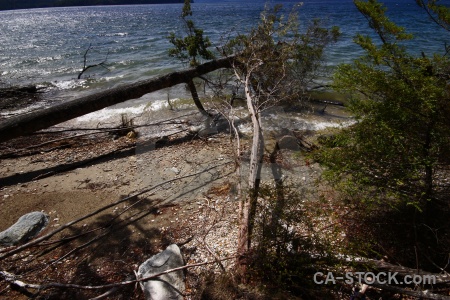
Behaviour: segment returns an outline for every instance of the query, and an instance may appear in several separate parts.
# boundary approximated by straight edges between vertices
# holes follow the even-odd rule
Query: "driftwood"
[[[427,272],[419,269],[414,269],[402,266],[396,265],[380,260],[368,260],[368,262],[373,264],[378,270],[384,270],[388,271],[392,273],[397,273],[402,276],[409,275],[428,275],[433,276],[437,284],[450,284],[450,274],[440,274]]]
[[[31,113],[10,118],[0,123],[0,142],[4,142],[20,136],[29,134],[86,114],[103,108],[129,100],[139,98],[146,94],[183,83],[188,83],[194,78],[222,68],[230,68],[234,57],[226,57],[205,63],[191,69],[175,72],[162,76],[138,82],[133,84],[116,87],[97,93],[74,100],[56,105],[40,110]]]
[[[391,274],[396,273],[400,276],[405,276],[407,275],[412,276],[416,275],[423,276],[432,276],[435,284],[450,284],[450,274],[447,273],[443,274],[431,273],[418,269],[414,269],[389,263],[382,260],[376,260],[359,257],[354,257],[352,258],[347,258],[344,260],[358,262],[364,264],[369,264],[377,270],[380,271],[390,272]],[[377,288],[387,291],[415,297],[422,299],[445,300],[450,300],[449,296],[434,293],[428,290],[414,290],[398,286],[381,283],[375,281],[368,284],[363,285],[366,289],[371,286]]]

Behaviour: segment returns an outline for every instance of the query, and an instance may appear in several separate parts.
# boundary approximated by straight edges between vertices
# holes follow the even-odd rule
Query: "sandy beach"
[[[235,254],[237,232],[238,204],[236,200],[236,182],[234,146],[227,131],[204,137],[189,132],[189,128],[200,123],[196,116],[180,117],[193,111],[164,112],[151,132],[144,128],[135,136],[119,136],[104,132],[63,139],[68,133],[61,133],[61,128],[74,125],[70,122],[50,129],[51,133],[16,139],[1,147],[0,182],[0,231],[8,228],[21,216],[32,211],[42,211],[50,216],[50,224],[39,236],[47,234],[74,220],[100,209],[98,213],[67,228],[46,241],[3,260],[0,265],[1,269],[24,275],[28,282],[41,282],[44,275],[46,282],[62,282],[95,285],[128,280],[140,264],[172,243],[180,244],[187,263],[196,263],[220,257],[229,257]],[[320,174],[320,167],[298,158],[297,151],[281,150],[283,176],[304,186],[312,186]],[[50,299],[73,298],[81,299],[93,297],[106,291],[81,291],[74,289],[62,289],[44,293]],[[189,270],[187,300],[194,296],[199,274],[208,270],[220,270],[213,264]],[[115,292],[109,299],[142,299],[143,294],[132,286],[127,286]],[[0,298],[21,299],[25,297],[2,282],[0,286]],[[247,162],[249,136],[243,134],[243,165]],[[271,181],[270,164],[263,171],[263,181]],[[230,267],[234,260],[228,260],[223,264]],[[11,248],[3,248],[0,253],[6,253]]]

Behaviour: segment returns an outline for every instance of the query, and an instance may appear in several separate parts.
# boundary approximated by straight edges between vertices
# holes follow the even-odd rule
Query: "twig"
[[[444,275],[450,276],[450,273],[449,273],[445,270],[448,266],[450,263],[450,255],[449,253],[449,258],[446,265],[443,267],[438,266],[434,261],[430,259],[430,257],[424,254],[425,258],[432,264],[442,272],[444,273]]]
[[[90,300],[98,300],[106,298],[117,291],[118,289],[119,288],[115,287],[106,292],[100,295],[93,298],[88,299]]]
[[[224,272],[226,271],[225,268],[221,262],[219,258],[210,248],[206,242],[204,238],[202,241],[205,246],[207,250],[213,257],[215,261],[219,266],[222,270]]]
[[[216,263],[215,261],[207,261],[199,263],[191,264],[171,269],[149,276],[142,278],[103,285],[93,286],[63,283],[53,282],[41,285],[39,284],[28,283],[15,279],[19,276],[6,271],[0,271],[0,275],[2,276],[4,280],[19,287],[26,289],[32,289],[43,290],[51,288],[66,288],[88,290],[93,290],[111,288],[123,286],[133,284],[150,280],[169,273],[190,268],[209,264]],[[230,257],[222,258],[221,261],[229,260],[235,258],[234,256]]]
[[[109,223],[104,226],[99,228],[100,230],[104,231],[87,242],[71,250],[57,259],[51,262],[51,264],[54,264],[62,260],[77,251],[84,248],[97,241],[108,235],[111,231],[114,225],[118,225],[126,220],[121,220],[121,221],[115,224],[114,223],[114,222],[117,218],[136,205],[144,200],[145,199],[140,199],[136,201],[136,202],[129,206],[125,209],[119,214],[113,217],[109,222]],[[129,219],[131,219],[137,215],[138,215],[143,212],[139,210],[138,212],[132,215]],[[121,227],[117,228],[118,229],[128,226],[133,221],[129,221],[131,222],[127,223]]]
[[[37,176],[30,180],[32,181],[36,181],[36,180],[48,177],[56,173],[54,172],[56,171],[51,171],[47,172],[43,174],[41,174]]]

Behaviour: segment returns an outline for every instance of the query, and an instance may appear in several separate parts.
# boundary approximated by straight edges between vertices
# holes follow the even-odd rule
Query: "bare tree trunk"
[[[227,57],[225,58],[217,59],[187,70],[172,73],[162,76],[138,82],[133,84],[117,87],[91,95],[71,101],[63,103],[27,114],[7,119],[0,123],[0,142],[4,142],[17,137],[28,134],[86,114],[128,100],[138,98],[148,93],[190,81],[194,78],[221,68],[230,68],[234,57]]]
[[[202,115],[209,117],[209,115],[204,108],[199,98],[196,87],[192,79],[187,82],[187,84],[189,89],[191,93],[194,103]]]
[[[247,107],[251,116],[253,127],[253,135],[250,159],[249,175],[248,180],[248,187],[250,191],[250,195],[242,200],[240,206],[241,218],[240,218],[238,242],[238,264],[241,274],[245,274],[246,268],[246,263],[245,254],[251,249],[251,238],[254,222],[261,172],[263,153],[263,147],[264,143],[259,115],[252,98],[250,90],[249,76],[247,76],[245,83],[245,88]]]

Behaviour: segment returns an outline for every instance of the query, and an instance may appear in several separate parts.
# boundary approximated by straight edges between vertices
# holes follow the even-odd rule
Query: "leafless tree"
[[[102,67],[108,70],[110,70],[105,66],[109,53],[109,51],[107,54],[105,58],[102,62],[95,64],[88,65],[87,62],[87,60],[88,52],[93,48],[91,44],[90,44],[83,56],[84,57],[83,68],[78,75],[77,79],[81,79],[81,76],[89,69],[97,67]]]

